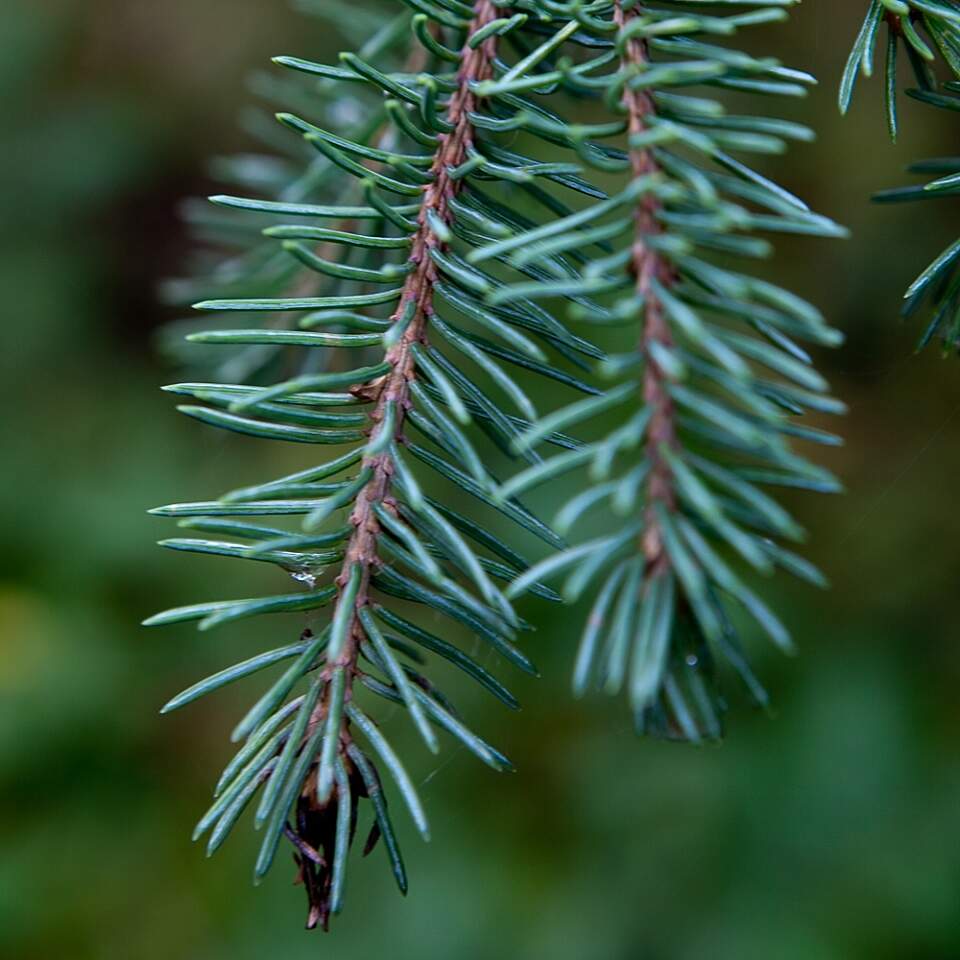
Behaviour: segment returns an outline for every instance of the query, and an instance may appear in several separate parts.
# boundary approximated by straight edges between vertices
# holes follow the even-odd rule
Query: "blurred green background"
[[[905,111],[903,147],[886,143],[877,83],[861,91],[849,122],[836,116],[835,86],[862,0],[807,0],[788,27],[758,32],[785,60],[819,74],[822,87],[791,113],[818,127],[820,137],[772,166],[785,184],[855,231],[852,242],[784,242],[776,269],[784,284],[807,294],[849,335],[845,348],[820,360],[851,412],[841,426],[848,445],[824,458],[849,486],[843,499],[798,498],[793,506],[812,532],[810,555],[831,577],[833,590],[821,595],[785,581],[772,585],[802,652],[789,662],[755,642],[755,656],[777,704],[773,719],[738,704],[724,746],[697,750],[635,740],[622,704],[598,698],[575,706],[565,694],[575,637],[569,612],[540,609],[548,624],[528,642],[546,680],[507,677],[525,705],[519,716],[465,691],[464,712],[517,763],[519,773],[499,778],[450,745],[437,761],[424,753],[394,720],[390,730],[406,749],[431,815],[434,839],[426,847],[405,832],[412,893],[396,897],[381,852],[351,867],[347,908],[329,939],[301,932],[304,905],[285,862],[256,890],[249,881],[256,840],[244,827],[211,864],[188,838],[228,752],[227,734],[252,689],[249,684],[161,720],[157,708],[188,682],[265,645],[287,642],[295,621],[270,620],[224,634],[198,634],[188,626],[151,633],[137,626],[142,617],[168,606],[277,586],[274,574],[165,553],[150,544],[170,529],[143,512],[158,503],[201,498],[278,473],[271,444],[222,435],[178,416],[157,387],[178,377],[152,347],[155,328],[173,316],[156,302],[157,283],[180,268],[191,243],[175,212],[182,197],[211,191],[204,172],[209,156],[247,145],[236,115],[250,98],[245,75],[276,52],[328,58],[339,44],[331,29],[292,13],[282,0],[2,0],[0,7],[0,183],[0,280],[7,319],[0,359],[3,386],[0,587],[0,954],[9,960],[299,957],[560,960],[824,960],[960,958],[960,716],[955,615],[960,527],[960,368],[935,354],[911,355],[918,329],[895,316],[899,293],[956,230],[956,205],[871,208],[870,191],[898,183],[911,157],[955,151],[957,128],[948,115],[912,105]],[[291,469],[306,463],[301,447],[282,454]]]

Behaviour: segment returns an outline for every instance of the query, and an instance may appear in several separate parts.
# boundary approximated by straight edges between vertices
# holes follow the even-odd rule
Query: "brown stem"
[[[668,562],[655,509],[658,504],[671,511],[677,504],[671,469],[661,452],[661,447],[674,448],[678,445],[674,405],[668,389],[669,378],[651,354],[651,345],[659,344],[668,349],[674,344],[663,306],[653,287],[654,279],[665,285],[672,284],[675,278],[672,267],[647,241],[648,237],[662,232],[657,215],[661,203],[653,193],[646,193],[636,207],[632,265],[637,293],[643,304],[644,317],[640,348],[646,360],[643,384],[643,399],[652,412],[647,432],[650,452],[651,469],[647,484],[646,522],[642,540],[642,546],[649,574],[664,569]],[[633,90],[627,85],[621,98],[628,117],[628,136],[643,134],[649,129],[647,118],[656,112],[651,94],[644,90]],[[650,63],[646,40],[632,37],[625,45],[620,64],[628,73],[639,72]],[[630,148],[633,177],[643,177],[660,171],[652,150]],[[636,5],[626,12],[617,0],[614,12],[615,21],[621,29],[643,13],[642,5]]]
[[[415,378],[414,346],[426,343],[437,271],[429,251],[446,247],[431,225],[430,211],[441,223],[451,223],[450,201],[460,189],[461,181],[451,179],[449,171],[463,163],[473,142],[473,128],[469,118],[478,101],[470,85],[492,77],[496,38],[490,38],[474,50],[467,45],[462,51],[457,86],[450,98],[446,118],[452,129],[439,135],[439,145],[431,168],[432,180],[425,188],[423,202],[412,242],[410,261],[415,267],[406,279],[398,306],[390,320],[397,324],[410,303],[415,303],[415,313],[398,342],[386,355],[391,369],[380,381],[358,388],[375,396],[376,404],[370,417],[375,425],[382,421],[391,403],[396,411],[396,440],[402,439],[405,418],[410,405],[410,386]],[[346,698],[350,696],[357,660],[361,627],[355,614],[368,603],[371,573],[378,563],[377,539],[381,530],[373,508],[387,501],[395,468],[389,452],[366,459],[363,466],[373,471],[372,477],[358,496],[350,521],[354,528],[346,550],[343,566],[336,582],[342,592],[355,565],[360,565],[362,572],[353,621],[344,644],[335,662],[327,662],[326,671],[342,666],[346,675]],[[498,17],[497,9],[490,0],[477,0],[468,36]],[[321,702],[310,726],[320,722],[327,706]]]

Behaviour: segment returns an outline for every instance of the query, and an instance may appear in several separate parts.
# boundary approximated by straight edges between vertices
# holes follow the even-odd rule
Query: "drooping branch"
[[[445,114],[451,129],[438,135],[438,143],[411,243],[410,263],[414,266],[405,281],[391,324],[405,324],[402,334],[385,356],[391,370],[377,381],[356,387],[354,391],[376,400],[371,416],[374,433],[384,424],[391,424],[394,444],[403,442],[406,414],[411,405],[410,388],[416,377],[415,348],[427,343],[437,269],[430,252],[447,246],[437,227],[452,222],[450,204],[463,182],[452,178],[449,172],[466,161],[475,136],[470,117],[478,102],[472,85],[492,77],[496,40],[493,35],[474,48],[467,45],[463,51],[456,84]],[[342,646],[329,650],[323,676],[329,681],[342,672],[342,692],[330,681],[308,724],[305,741],[327,720],[334,696],[342,703],[350,701],[363,632],[359,616],[368,603],[371,578],[379,562],[378,544],[381,528],[376,512],[378,507],[394,510],[390,495],[396,468],[390,449],[365,458],[362,468],[370,472],[370,478],[357,497],[350,519],[353,529],[336,582],[338,593],[332,616],[334,622],[346,615],[350,620]],[[467,32],[468,37],[499,17],[491,0],[477,0],[474,18]],[[323,886],[312,876],[307,884],[311,902],[310,926],[324,919]],[[309,779],[304,785],[300,799],[312,809],[322,810],[330,792]],[[338,753],[349,745],[349,720],[344,716],[340,726]],[[352,609],[343,614],[342,604],[350,604]],[[306,873],[317,871],[317,865],[310,865]],[[309,846],[312,837],[300,837]]]
[[[737,671],[758,704],[768,699],[741,652],[734,619],[740,606],[779,647],[790,649],[790,633],[746,583],[736,563],[768,575],[777,565],[816,583],[821,579],[779,543],[799,540],[801,527],[762,487],[788,485],[831,491],[836,485],[829,473],[792,451],[789,437],[830,441],[794,421],[808,409],[832,413],[841,409],[795,340],[834,346],[840,339],[815,308],[770,282],[717,260],[716,253],[750,261],[771,251],[766,232],[841,237],[845,230],[739,159],[738,154],[780,152],[791,139],[810,139],[806,128],[774,117],[730,114],[708,88],[752,90],[768,95],[801,96],[813,78],[770,59],[718,47],[716,35],[786,18],[782,9],[723,18],[686,10],[680,19],[635,0],[613,0],[608,4],[562,6],[569,19],[526,63],[552,56],[549,80],[591,92],[608,85],[588,124],[543,120],[532,103],[518,126],[576,143],[581,162],[606,174],[623,172],[629,182],[622,191],[546,224],[536,224],[472,251],[471,264],[498,258],[523,270],[542,258],[564,272],[563,280],[494,284],[487,301],[494,306],[530,298],[567,297],[574,319],[603,325],[632,321],[638,326],[636,349],[609,357],[603,372],[617,382],[530,425],[514,445],[521,451],[548,442],[550,430],[569,430],[616,409],[615,425],[597,439],[534,464],[501,484],[500,498],[515,496],[585,468],[586,478],[554,518],[559,534],[568,535],[589,511],[605,511],[611,532],[570,546],[525,570],[509,587],[508,597],[520,596],[541,580],[563,575],[563,597],[576,602],[598,585],[576,659],[573,690],[580,696],[595,686],[614,694],[626,689],[638,731],[693,742],[721,737],[725,705],[716,668],[718,653]],[[538,85],[515,66],[486,90],[516,97]],[[626,152],[601,141],[627,132]],[[631,238],[624,250],[607,243],[625,232]],[[594,45],[605,52],[589,60],[582,48]],[[603,305],[592,298],[609,292],[615,296]],[[617,115],[604,123],[603,104]],[[691,86],[708,87],[690,97]]]

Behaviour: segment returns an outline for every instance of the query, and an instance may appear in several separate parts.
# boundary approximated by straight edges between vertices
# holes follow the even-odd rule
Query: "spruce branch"
[[[405,442],[404,426],[411,403],[410,392],[417,375],[415,347],[428,344],[428,328],[438,274],[431,252],[449,247],[441,233],[451,222],[450,202],[461,186],[449,174],[463,163],[474,140],[470,114],[477,104],[472,85],[490,77],[497,44],[492,36],[475,47],[465,48],[445,117],[451,131],[437,134],[438,143],[411,242],[410,265],[389,329],[401,329],[398,341],[385,355],[388,373],[352,390],[360,395],[377,397],[371,419],[378,452],[365,456],[361,470],[370,477],[358,495],[350,520],[354,530],[348,542],[341,571],[335,581],[339,592],[332,608],[332,622],[343,637],[336,645],[331,643],[326,650],[325,689],[306,730],[307,738],[330,718],[340,718],[325,733],[325,744],[338,743],[320,758],[316,784],[306,781],[297,807],[311,812],[300,818],[308,825],[310,814],[325,817],[338,765],[350,763],[350,717],[341,706],[350,702],[357,673],[361,639],[369,637],[385,660],[390,654],[371,615],[370,579],[381,560],[378,548],[381,530],[380,510],[397,516],[399,507],[390,494],[396,468],[396,448]],[[306,857],[300,860],[311,904],[308,928],[320,922],[326,929],[331,911],[337,912],[341,903],[331,897],[332,875],[324,861]],[[468,33],[471,37],[496,19],[496,10],[488,0],[478,0]],[[426,734],[428,745],[437,750],[435,737],[422,719],[415,698],[409,702]],[[316,842],[315,830],[310,824],[306,836],[294,831],[303,843]],[[380,434],[389,434],[389,445],[381,452]],[[406,677],[398,670],[393,677],[402,686]]]
[[[827,491],[837,489],[830,474],[797,456],[789,438],[831,443],[837,439],[794,422],[805,411],[840,412],[798,340],[834,346],[840,339],[815,309],[788,292],[724,265],[714,254],[750,258],[767,255],[770,244],[754,234],[774,231],[835,238],[845,232],[734,155],[781,152],[789,139],[810,139],[807,129],[774,118],[730,115],[719,100],[689,92],[692,86],[798,97],[813,78],[775,62],[713,43],[751,25],[784,19],[779,5],[755,4],[750,12],[717,18],[679,1],[667,10],[616,0],[585,13],[579,3],[550,3],[559,37],[566,15],[579,37],[606,46],[613,56],[587,77],[573,66],[557,73],[585,96],[596,93],[609,114],[594,110],[592,133],[626,137],[626,150],[591,152],[574,123],[564,127],[586,164],[626,178],[619,192],[560,220],[479,249],[472,257],[480,263],[496,253],[526,264],[567,235],[566,251],[624,234],[621,222],[609,218],[631,213],[629,246],[592,254],[577,266],[577,277],[549,290],[570,296],[570,318],[601,327],[636,326],[638,349],[606,360],[599,372],[606,390],[545,416],[517,441],[518,450],[533,448],[552,430],[581,429],[603,413],[610,432],[515,475],[500,490],[511,497],[566,474],[587,475],[553,522],[564,536],[588,513],[607,510],[607,533],[552,554],[516,579],[509,594],[519,597],[535,580],[566,576],[560,591],[567,600],[595,596],[573,672],[578,696],[594,685],[612,694],[627,689],[638,731],[695,742],[720,736],[726,702],[720,691],[716,657],[727,659],[759,704],[768,699],[742,652],[738,622],[744,612],[781,648],[790,649],[789,631],[746,582],[738,566],[766,575],[778,566],[819,583],[819,574],[778,542],[800,539],[800,526],[761,488],[785,485]],[[511,287],[493,294],[490,302],[509,301]],[[598,303],[577,298],[592,291],[604,292]],[[565,53],[576,64],[576,47]]]
[[[284,663],[284,671],[235,727],[239,750],[223,772],[213,804],[196,828],[215,852],[255,796],[255,825],[264,832],[254,876],[264,876],[286,837],[309,900],[308,926],[325,927],[342,906],[347,860],[365,799],[374,813],[367,851],[382,837],[399,888],[406,891],[406,874],[390,821],[380,774],[386,770],[421,834],[428,835],[424,809],[398,754],[381,731],[366,700],[402,704],[428,749],[436,750],[441,728],[494,770],[511,769],[508,758],[469,729],[429,675],[423,653],[448,661],[512,709],[518,702],[490,671],[404,608],[427,608],[528,674],[537,670],[515,641],[527,628],[495,582],[508,583],[529,565],[519,551],[486,526],[432,494],[431,477],[553,546],[561,540],[517,499],[497,499],[486,443],[511,456],[511,444],[537,417],[523,378],[542,377],[588,395],[595,389],[565,368],[604,354],[530,299],[488,306],[484,294],[504,283],[499,271],[471,265],[467,256],[479,246],[571,209],[556,191],[602,195],[572,162],[543,161],[509,150],[500,137],[513,123],[484,91],[519,69],[528,77],[550,76],[553,40],[527,27],[527,13],[504,17],[492,2],[445,0],[388,22],[336,67],[285,56],[275,62],[320,81],[315,91],[325,115],[310,122],[286,111],[276,117],[316,158],[289,182],[261,176],[269,164],[239,165],[252,190],[268,197],[218,195],[213,202],[231,216],[201,234],[239,252],[204,278],[175,286],[180,293],[213,291],[195,305],[216,323],[188,334],[187,341],[229,353],[217,379],[183,382],[166,389],[191,401],[179,409],[203,423],[253,437],[335,447],[332,458],[278,479],[226,493],[219,500],[170,505],[152,512],[179,520],[193,535],[162,541],[169,549],[245,559],[279,567],[306,589],[292,594],[194,604],[152,617],[148,625],[194,621],[204,629],[267,613],[304,612],[311,618],[299,641],[252,657],[191,686],[164,708],[177,709],[228,684]],[[237,314],[265,317],[260,327],[236,328]],[[513,190],[526,197],[524,213],[504,201]],[[546,442],[568,449],[575,441],[552,433]],[[549,587],[533,586],[539,597],[559,599]],[[544,281],[540,265],[521,273]],[[500,395],[521,415],[502,409]]]

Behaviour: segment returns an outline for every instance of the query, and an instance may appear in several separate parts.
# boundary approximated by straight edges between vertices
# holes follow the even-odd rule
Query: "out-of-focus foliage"
[[[953,507],[960,422],[955,374],[932,353],[907,360],[916,331],[891,321],[890,303],[930,256],[926,247],[955,235],[949,203],[873,210],[862,199],[895,178],[906,153],[949,153],[955,129],[948,114],[913,115],[909,152],[890,151],[869,97],[841,124],[830,104],[859,10],[823,11],[807,2],[785,38],[770,32],[771,50],[823,78],[810,108],[823,121],[818,142],[777,163],[782,181],[855,230],[850,244],[784,243],[784,285],[805,290],[850,337],[846,348],[821,363],[849,407],[846,448],[829,458],[850,492],[810,516],[812,557],[834,582],[827,596],[782,584],[777,604],[793,625],[801,657],[785,666],[758,647],[758,660],[778,705],[775,721],[739,710],[731,743],[695,753],[637,740],[619,704],[570,705],[544,683],[519,682],[525,723],[517,725],[462,686],[463,702],[520,767],[513,779],[492,780],[462,753],[439,763],[427,758],[413,771],[418,785],[428,778],[434,814],[432,846],[405,845],[419,881],[406,902],[398,901],[380,864],[360,864],[355,874],[379,922],[351,910],[338,928],[337,957],[407,956],[485,960],[498,951],[523,960],[607,957],[827,960],[951,957],[960,953],[957,846],[960,716],[954,692],[960,664],[953,609],[960,522]],[[173,417],[156,386],[172,376],[155,358],[149,331],[165,318],[155,305],[155,282],[171,273],[186,242],[169,210],[177,197],[202,191],[205,158],[234,142],[236,89],[252,63],[284,48],[323,60],[342,44],[295,15],[254,0],[152,3],[135,0],[7,0],[0,11],[0,104],[4,127],[0,276],[7,295],[7,335],[0,360],[7,416],[0,420],[3,563],[0,572],[0,844],[0,956],[21,960],[313,958],[318,944],[297,929],[302,907],[279,872],[259,891],[235,882],[255,853],[254,840],[239,837],[215,871],[186,839],[209,789],[209,769],[227,759],[221,736],[249,700],[247,688],[162,723],[151,713],[196,676],[259,649],[263,638],[242,628],[202,645],[188,626],[162,637],[134,626],[153,610],[182,601],[199,580],[218,576],[225,596],[264,588],[264,574],[142,549],[158,527],[140,511],[173,496],[217,495],[227,474],[244,484],[298,466],[297,455],[226,437],[215,441]],[[570,667],[577,617],[558,610],[530,645],[542,670],[559,677]],[[387,724],[403,743],[402,717]],[[901,239],[925,234],[916,250]],[[232,24],[228,45],[217,22]]]
[[[952,0],[871,0],[842,75],[839,102],[843,114],[849,109],[858,74],[871,75],[881,32],[885,49],[884,75],[884,98],[889,136],[896,143],[900,125],[898,98],[899,85],[898,58],[905,51],[914,84],[905,90],[914,101],[954,114],[960,110],[960,2]],[[960,349],[960,276],[956,273],[960,255],[960,240],[954,240],[912,283],[904,296],[903,315],[909,318],[922,311],[929,316],[919,345],[920,349],[937,338],[946,350]],[[960,192],[960,157],[946,156],[910,163],[909,172],[927,179],[923,184],[879,191],[874,198],[879,203],[894,203],[953,198]],[[938,78],[938,71],[947,73],[951,79]]]

